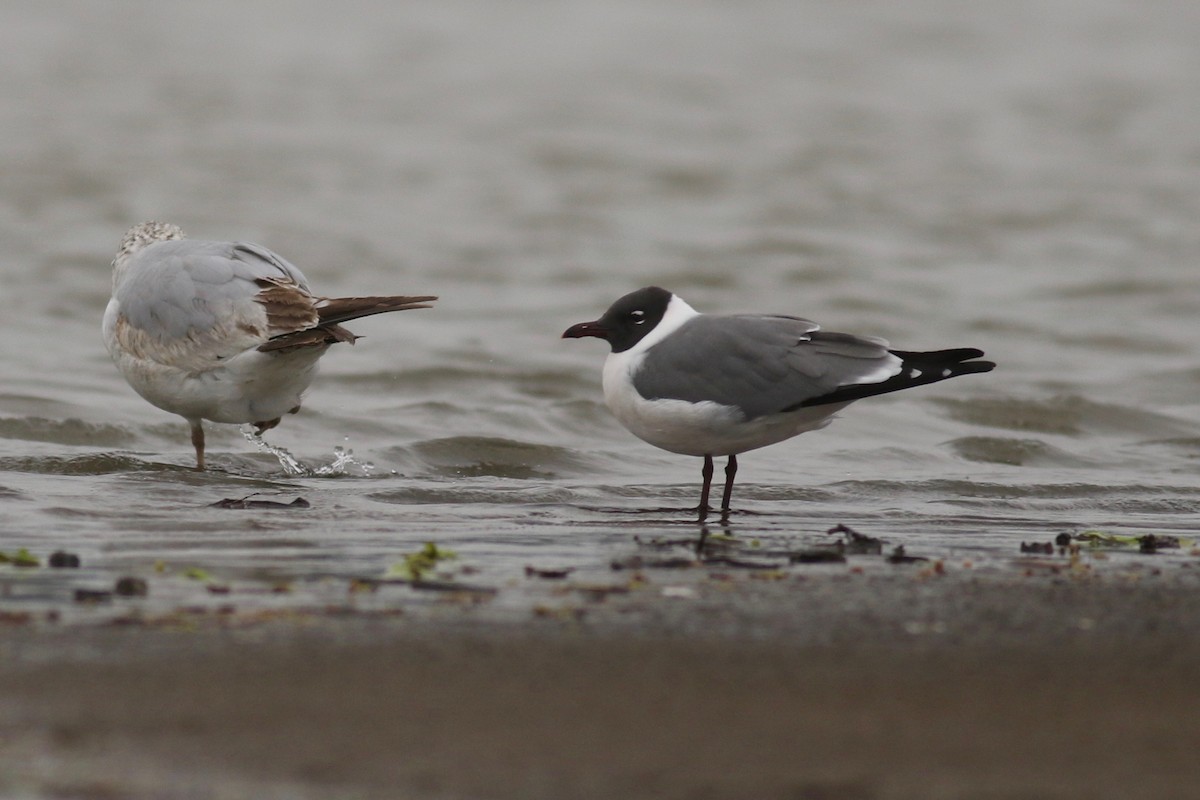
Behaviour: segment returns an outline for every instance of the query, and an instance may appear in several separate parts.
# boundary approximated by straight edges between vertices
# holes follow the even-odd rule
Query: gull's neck
[[[651,331],[627,351],[632,355],[639,354],[644,352],[671,334],[691,319],[700,315],[697,311],[679,296],[672,294],[662,318],[652,331]]]

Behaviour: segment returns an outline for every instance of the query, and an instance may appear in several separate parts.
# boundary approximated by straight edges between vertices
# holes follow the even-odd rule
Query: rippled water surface
[[[264,590],[286,583],[307,598],[344,593],[343,577],[378,577],[429,540],[458,552],[453,579],[520,598],[525,566],[570,567],[599,581],[643,539],[692,536],[700,462],[642,445],[610,418],[599,392],[604,343],[558,339],[568,324],[596,317],[619,294],[656,282],[707,311],[769,310],[812,317],[829,328],[883,336],[908,350],[978,345],[1000,364],[996,372],[860,402],[827,429],[743,457],[729,533],[773,546],[809,546],[841,522],[923,554],[1005,564],[1022,542],[1082,531],[1189,534],[1197,528],[1200,364],[1196,310],[1200,303],[1200,5],[1104,2],[655,3],[211,3],[165,10],[160,4],[79,2],[12,7],[0,12],[0,279],[0,551],[76,552],[80,571],[0,569],[5,605],[58,607],[79,587],[110,587],[117,575],[143,576],[167,603],[196,593],[185,572]],[[195,473],[185,423],[140,401],[112,367],[98,335],[114,248],[128,226],[149,217],[177,222],[194,237],[256,240],[296,262],[321,294],[437,293],[437,309],[364,319],[351,325],[362,341],[330,352],[301,412],[267,435],[308,470],[298,477],[231,426],[209,428],[211,471]],[[214,501],[252,496],[309,507],[216,509]]]

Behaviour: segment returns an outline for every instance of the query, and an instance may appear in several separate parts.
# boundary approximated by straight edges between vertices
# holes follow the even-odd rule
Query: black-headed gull
[[[271,250],[250,243],[189,240],[177,225],[147,221],[131,229],[123,239],[113,263],[113,292],[103,320],[104,341],[112,359],[133,389],[153,405],[187,419],[199,470],[205,467],[203,420],[224,423],[254,423],[259,434],[277,425],[283,414],[298,412],[302,395],[316,375],[318,361],[332,343],[353,343],[357,337],[339,324],[355,318],[388,312],[428,307],[434,296],[323,298],[312,294],[301,271]]]
[[[704,457],[700,520],[706,519],[715,456],[729,456],[721,510],[728,515],[738,455],[825,426],[839,410],[857,399],[994,369],[994,362],[979,360],[983,351],[967,348],[922,352],[892,350],[883,339],[822,331],[816,323],[801,318],[778,315],[706,315],[697,312],[681,298],[660,287],[646,287],[620,298],[598,320],[576,324],[565,331],[562,338],[599,337],[612,347],[604,365],[602,382],[606,404],[625,427],[642,440],[673,453]]]

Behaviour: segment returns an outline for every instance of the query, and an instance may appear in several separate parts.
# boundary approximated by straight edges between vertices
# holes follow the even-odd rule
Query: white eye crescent
[[[630,315],[634,320],[634,324],[640,325],[645,323],[645,312],[641,310],[634,310]]]

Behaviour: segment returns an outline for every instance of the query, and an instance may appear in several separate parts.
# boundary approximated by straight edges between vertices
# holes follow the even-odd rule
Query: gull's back
[[[182,239],[154,243],[129,256],[114,287],[113,301],[128,324],[153,339],[164,342],[203,337],[222,325],[239,324],[263,329],[259,344],[265,337],[265,313],[255,297],[261,290],[260,280],[283,281],[308,292],[307,281],[298,268],[267,249],[244,243],[198,241]]]

